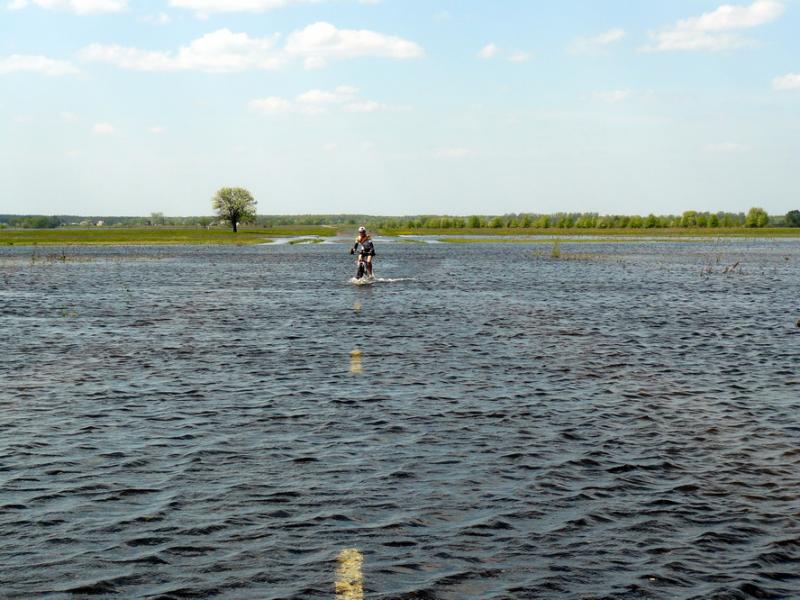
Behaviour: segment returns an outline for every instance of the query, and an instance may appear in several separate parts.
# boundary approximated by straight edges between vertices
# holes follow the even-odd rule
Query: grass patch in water
[[[496,237],[498,238],[454,238],[440,237],[435,240],[440,243],[451,244],[517,244],[538,245],[553,244],[554,240],[548,237],[508,238]],[[692,241],[688,239],[664,238],[653,240],[643,240],[637,237],[627,238],[615,237],[617,238],[597,238],[571,239],[563,241],[563,243],[576,244],[626,243],[659,242],[682,241]]]
[[[612,259],[617,260],[621,257],[617,254],[611,255],[606,255],[594,253],[582,252],[563,252],[560,245],[557,240],[552,246],[548,254],[544,249],[537,249],[532,252],[533,257],[539,259],[547,259],[561,261],[592,261],[604,259]]]
[[[305,244],[305,245],[312,244],[317,244],[322,243],[323,240],[316,238],[302,238],[298,239],[289,240],[288,244],[292,245]]]
[[[423,245],[428,243],[424,240],[416,239],[412,239],[401,237],[397,238],[393,238],[393,236],[383,236],[386,237],[392,237],[394,241],[398,243],[413,244],[421,244]]]
[[[335,228],[319,226],[277,226],[279,227],[266,228],[246,227],[239,230],[249,233],[261,233],[273,237],[317,237],[322,238],[335,237],[339,234]]]

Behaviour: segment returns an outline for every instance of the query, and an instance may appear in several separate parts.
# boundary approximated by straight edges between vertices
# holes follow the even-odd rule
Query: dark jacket
[[[374,245],[370,237],[368,236],[362,241],[357,239],[354,245],[353,250],[354,253],[357,252],[362,256],[375,256],[376,252],[375,253]],[[358,247],[361,246],[361,250],[359,252]]]

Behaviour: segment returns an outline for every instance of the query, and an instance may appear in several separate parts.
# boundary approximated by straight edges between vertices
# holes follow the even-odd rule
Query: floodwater
[[[0,249],[0,596],[7,598],[132,598],[333,599],[338,555],[347,548],[362,571],[365,599],[800,598],[800,317],[800,240],[709,240],[704,242],[560,244],[561,258],[552,258],[549,244],[379,244],[376,276],[392,280],[365,287],[347,284],[355,268],[345,245],[179,248]]]

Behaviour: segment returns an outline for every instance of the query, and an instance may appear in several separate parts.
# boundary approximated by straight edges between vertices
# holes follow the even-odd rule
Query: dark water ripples
[[[800,244],[794,241],[741,241],[621,244],[563,244],[561,261],[532,246],[382,246],[379,274],[411,280],[359,289],[346,285],[351,265],[337,245],[308,247],[66,249],[67,261],[31,261],[31,249],[0,249],[0,330],[4,331],[0,396],[0,593],[11,598],[129,597],[160,598],[332,598],[336,554],[347,546],[363,551],[366,597],[387,599],[614,598],[800,598],[800,328]],[[363,375],[349,374],[349,352],[356,346],[363,351]]]

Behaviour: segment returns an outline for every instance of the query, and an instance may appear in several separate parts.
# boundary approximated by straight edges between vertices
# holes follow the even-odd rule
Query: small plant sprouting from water
[[[585,261],[598,260],[602,258],[602,255],[594,253],[586,252],[576,253],[578,252],[562,252],[560,241],[556,240],[551,247],[549,255],[549,258],[554,260],[569,261]],[[533,251],[533,256],[537,258],[547,258],[547,253],[545,249],[541,249]]]
[[[740,273],[742,272],[741,265],[740,261],[736,261],[733,265],[727,266],[723,269],[723,274],[734,273]]]
[[[707,277],[715,274],[728,275],[744,275],[745,271],[740,261],[736,261],[735,263],[724,266],[718,271],[716,271],[713,265],[709,263],[705,264],[701,270],[701,277]],[[718,256],[716,258],[716,264],[720,264],[722,259]]]
[[[57,252],[53,252],[44,254],[40,253],[37,248],[33,248],[30,258],[30,266],[53,264],[58,263],[65,264],[69,262],[89,262],[94,259],[88,256],[81,256],[76,254],[68,255],[65,249]]]

